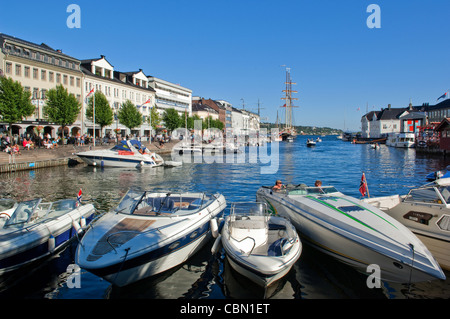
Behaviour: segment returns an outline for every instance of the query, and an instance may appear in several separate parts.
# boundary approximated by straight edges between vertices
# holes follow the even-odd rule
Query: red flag
[[[93,92],[94,94],[94,88],[93,88],[86,97],[86,98],[89,97]]]
[[[363,197],[368,193],[367,184],[366,177],[365,179],[365,175],[363,172],[360,184],[359,190]]]
[[[77,197],[78,202],[81,204],[82,194],[82,189],[80,189]]]

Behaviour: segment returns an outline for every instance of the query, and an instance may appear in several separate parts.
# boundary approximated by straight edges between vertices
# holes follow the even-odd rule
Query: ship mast
[[[293,101],[298,100],[297,98],[293,98],[291,94],[299,92],[292,90],[292,85],[296,85],[297,84],[292,82],[290,72],[290,68],[286,68],[286,89],[282,91],[285,93],[285,97],[284,97],[280,99],[285,100],[285,105],[282,107],[285,107],[286,114],[285,131],[287,133],[292,133],[294,132],[293,121],[292,112],[292,108],[297,107],[299,106],[293,106]]]

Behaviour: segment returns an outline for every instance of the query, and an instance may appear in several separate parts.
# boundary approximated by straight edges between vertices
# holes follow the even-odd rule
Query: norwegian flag
[[[85,102],[88,103],[88,100],[89,96],[93,94],[94,92],[94,87],[88,94],[85,98]]]
[[[77,199],[79,204],[81,204],[82,196],[82,189],[80,189],[78,193]]]
[[[359,190],[363,197],[367,194],[366,193],[368,194],[368,190],[367,183],[365,176],[365,175],[363,172],[360,184]]]
[[[86,97],[87,98],[92,94],[94,93],[94,87],[88,94]]]

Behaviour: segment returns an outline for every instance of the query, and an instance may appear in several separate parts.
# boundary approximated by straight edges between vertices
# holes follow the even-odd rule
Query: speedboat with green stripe
[[[379,269],[380,280],[393,282],[408,283],[428,281],[438,279],[446,279],[445,275],[433,256],[421,241],[405,226],[379,209],[353,197],[345,195],[332,186],[316,187],[309,187],[304,184],[291,185],[279,191],[275,191],[271,187],[263,186],[256,192],[257,201],[268,203],[269,210],[274,214],[289,218],[298,231],[303,241],[312,245],[321,251],[336,258],[363,273],[376,276],[372,269]]]

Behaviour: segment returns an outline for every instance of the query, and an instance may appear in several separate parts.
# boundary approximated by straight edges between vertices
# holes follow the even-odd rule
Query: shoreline
[[[21,155],[16,155],[12,156],[4,152],[0,152],[0,173],[9,173],[17,171],[32,170],[43,168],[67,165],[76,165],[84,163],[82,160],[77,157],[76,153],[87,151],[91,149],[99,150],[112,148],[115,144],[111,142],[110,144],[96,145],[94,149],[93,145],[77,146],[72,144],[68,145],[58,145],[58,148],[54,149],[38,148],[31,150],[26,150],[21,147],[20,151]],[[180,141],[165,143],[161,149],[156,142],[140,142],[151,151],[161,155],[165,155],[170,154],[174,145]]]

